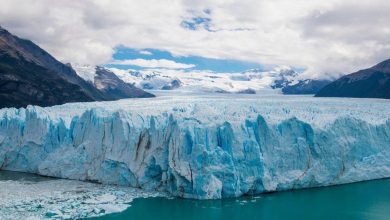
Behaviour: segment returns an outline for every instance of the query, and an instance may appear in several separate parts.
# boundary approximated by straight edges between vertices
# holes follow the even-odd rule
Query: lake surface
[[[390,219],[390,179],[384,179],[330,187],[281,192],[260,195],[255,197],[249,197],[237,199],[214,200],[202,201],[167,198],[157,198],[135,199],[130,208],[123,212],[104,216],[99,218],[103,220],[114,219],[157,219],[161,220],[218,219],[235,219],[239,220],[250,219],[360,219],[364,220],[373,219],[377,220]]]
[[[154,196],[164,196],[165,194],[154,192],[148,192],[133,188],[127,187],[122,187],[98,184],[94,183],[45,177],[32,174],[18,172],[4,171],[0,170],[0,220],[29,219],[45,219],[49,218],[60,219],[79,219],[107,214],[126,210],[130,205],[134,198],[144,198]]]
[[[0,219],[12,219],[16,217],[22,219],[35,216],[38,220],[43,216],[48,217],[47,213],[51,213],[53,218],[69,217],[94,216],[89,211],[104,206],[111,206],[130,207],[121,212],[102,216],[96,219],[100,220],[141,219],[177,220],[190,219],[235,219],[239,220],[250,219],[348,219],[376,220],[390,219],[390,179],[385,179],[328,187],[271,193],[235,199],[211,200],[195,200],[160,197],[149,197],[154,194],[143,194],[126,187],[119,188],[83,182],[57,179],[16,172],[0,171]],[[103,201],[87,202],[94,198],[101,198],[101,195],[116,195],[116,200]],[[64,215],[57,215],[55,210],[59,210]]]

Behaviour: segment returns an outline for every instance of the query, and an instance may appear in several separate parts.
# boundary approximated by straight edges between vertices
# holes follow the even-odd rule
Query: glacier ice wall
[[[340,184],[373,179],[390,177],[390,124],[389,103],[376,103],[363,106],[353,104],[335,107],[332,103],[322,104],[301,101],[300,106],[293,102],[279,102],[249,100],[230,103],[223,99],[211,101],[193,100],[187,103],[184,98],[176,102],[167,100],[149,101],[136,101],[130,104],[122,104],[126,101],[108,103],[112,108],[96,103],[86,107],[81,104],[70,104],[49,108],[29,107],[25,109],[4,109],[0,111],[0,169],[27,172],[56,177],[136,187],[151,190],[169,191],[174,196],[202,199],[231,197],[273,191]]]

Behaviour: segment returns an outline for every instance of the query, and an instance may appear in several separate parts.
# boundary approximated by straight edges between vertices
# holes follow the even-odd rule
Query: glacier
[[[111,102],[74,103],[44,108],[33,106],[18,109],[12,108],[0,110],[0,168],[4,170],[27,172],[47,176],[132,187],[169,193],[173,196],[198,199],[212,199],[234,197],[284,190],[334,185],[390,177],[390,101],[377,99],[315,98],[309,96],[247,95],[229,94],[199,95],[166,93],[154,99],[127,99]]]

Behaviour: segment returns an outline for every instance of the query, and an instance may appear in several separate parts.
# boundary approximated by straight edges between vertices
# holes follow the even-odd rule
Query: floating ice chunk
[[[134,198],[156,196],[164,196],[164,194],[155,192],[147,192],[137,189],[125,187],[111,186],[91,183],[71,180],[52,179],[48,179],[36,181],[26,181],[22,179],[16,180],[4,180],[0,179],[0,219],[40,219],[47,218],[76,219],[96,216],[123,211],[130,206],[130,204]],[[6,171],[0,171],[0,178],[2,175]]]

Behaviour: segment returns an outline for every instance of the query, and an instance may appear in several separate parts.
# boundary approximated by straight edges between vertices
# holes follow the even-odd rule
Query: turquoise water
[[[377,220],[390,219],[390,179],[386,179],[336,186],[265,194],[255,197],[248,197],[237,199],[214,200],[202,201],[179,199],[156,198],[138,199],[134,200],[130,208],[121,213],[108,215],[98,218],[106,220],[111,219],[140,219],[145,220],[149,219],[158,220],[184,220],[231,219],[235,219],[239,220],[250,219],[327,219],[360,219],[364,220],[373,219]]]

